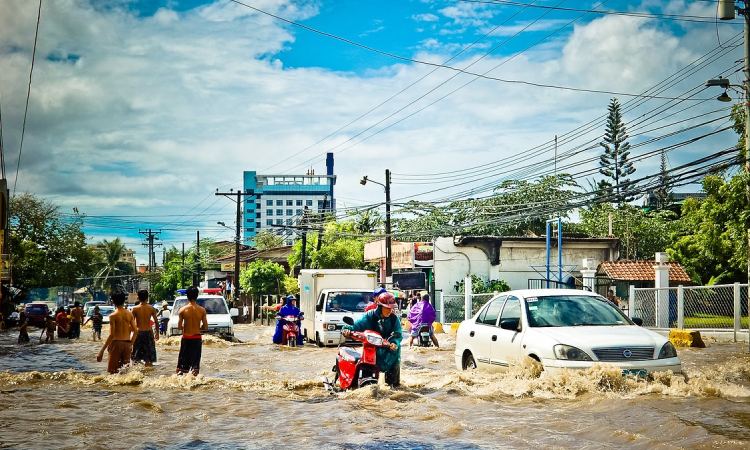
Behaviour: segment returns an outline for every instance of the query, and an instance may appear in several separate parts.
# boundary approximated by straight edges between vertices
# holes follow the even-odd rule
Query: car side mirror
[[[236,308],[231,308],[230,311],[230,316],[233,317],[238,317],[239,315],[239,310]]]
[[[517,331],[518,329],[519,323],[519,319],[505,319],[500,322],[500,328],[506,330]]]
[[[637,317],[634,317],[631,319],[636,325],[641,326],[643,325],[643,321],[642,319]]]
[[[342,321],[348,325],[354,325],[354,321],[351,317],[347,316],[343,317]]]
[[[322,304],[317,304],[315,309],[317,313],[318,312],[322,312],[323,308],[322,309]]]

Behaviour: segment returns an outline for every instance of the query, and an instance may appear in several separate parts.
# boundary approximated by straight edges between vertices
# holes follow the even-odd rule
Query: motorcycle
[[[329,381],[327,377],[323,377],[323,382],[327,389],[333,391],[337,390],[341,391],[349,389],[354,389],[378,383],[380,371],[376,363],[376,348],[381,347],[386,347],[390,345],[389,341],[376,331],[368,330],[362,332],[352,331],[349,336],[351,340],[362,342],[362,353],[348,346],[340,346],[333,369],[334,375],[333,383]],[[349,317],[344,317],[344,322],[352,326],[353,320]]]
[[[160,334],[162,335],[166,335],[168,322],[169,322],[169,318],[161,318],[159,322],[159,326]]]
[[[431,324],[422,324],[419,326],[418,337],[418,347],[428,347],[432,345],[431,334],[430,335],[431,328]]]
[[[299,333],[299,328],[297,324],[298,317],[291,315],[287,316],[279,317],[277,318],[284,321],[282,328],[282,343],[283,343],[290,347],[297,347],[297,337]]]

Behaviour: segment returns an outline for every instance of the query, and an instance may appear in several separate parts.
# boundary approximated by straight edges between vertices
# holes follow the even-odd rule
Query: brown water
[[[337,349],[302,348],[288,349],[269,345],[272,328],[240,325],[235,332],[244,343],[232,344],[215,339],[205,340],[200,377],[173,375],[180,342],[174,338],[158,342],[159,362],[153,369],[129,368],[121,375],[104,375],[105,365],[95,360],[100,343],[63,341],[50,345],[35,343],[21,348],[14,345],[16,334],[0,334],[0,448],[132,448],[219,449],[299,447],[306,448],[404,449],[529,447],[588,448],[615,447],[648,448],[748,448],[750,444],[750,358],[743,345],[710,343],[708,349],[680,350],[688,378],[665,374],[650,381],[622,378],[617,370],[605,367],[553,376],[538,372],[533,365],[525,365],[503,374],[463,373],[453,368],[452,337],[439,335],[444,347],[402,351],[402,389],[394,390],[382,385],[335,395],[324,390],[319,377],[329,375]]]

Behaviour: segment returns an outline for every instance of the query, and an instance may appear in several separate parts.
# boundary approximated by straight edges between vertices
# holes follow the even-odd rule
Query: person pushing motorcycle
[[[345,325],[342,330],[342,334],[347,338],[352,331],[374,330],[378,332],[389,341],[390,347],[381,347],[376,350],[376,357],[378,368],[385,373],[385,383],[393,387],[398,387],[400,383],[400,351],[402,336],[401,321],[394,312],[396,302],[393,295],[387,292],[379,295],[376,300],[377,308],[368,312],[352,325]]]

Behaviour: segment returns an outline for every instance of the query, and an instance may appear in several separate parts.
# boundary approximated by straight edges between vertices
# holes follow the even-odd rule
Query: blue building
[[[334,191],[335,181],[333,152],[326,155],[326,175],[316,175],[312,170],[304,175],[260,175],[253,171],[244,171],[243,178],[244,192],[255,195],[245,196],[245,208],[243,208],[243,242],[253,246],[255,236],[262,230],[269,230],[284,237],[286,245],[291,245],[298,232],[285,226],[298,226],[306,208],[309,214],[325,211],[335,211],[336,206]]]

